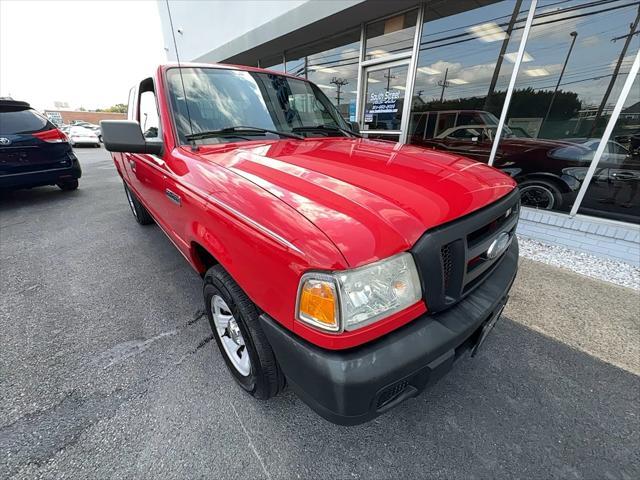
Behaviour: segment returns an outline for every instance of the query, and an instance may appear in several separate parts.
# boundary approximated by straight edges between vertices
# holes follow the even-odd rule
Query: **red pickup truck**
[[[519,213],[519,198],[515,182],[502,172],[460,156],[360,137],[356,124],[347,123],[317,86],[303,79],[255,68],[224,65],[184,64],[159,66],[154,76],[143,80],[130,91],[128,121],[101,121],[104,144],[112,154],[134,217],[141,224],[157,223],[202,278],[205,306],[214,336],[229,370],[242,388],[259,400],[274,396],[288,384],[308,405],[326,419],[341,424],[360,424],[414,396],[449,370],[466,351],[473,354],[502,312],[517,271],[518,248],[515,230]]]

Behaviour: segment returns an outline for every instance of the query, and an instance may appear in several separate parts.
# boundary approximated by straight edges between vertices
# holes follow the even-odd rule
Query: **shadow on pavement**
[[[320,419],[290,393],[272,403],[243,402],[242,408],[250,418],[246,423],[256,437],[254,441],[264,459],[280,459],[266,467],[273,475],[287,477],[297,472],[303,477],[343,478],[639,478],[639,421],[640,383],[638,377],[503,318],[476,359],[463,359],[448,376],[422,394],[370,423],[355,427],[339,427]],[[288,465],[291,470],[283,471],[283,465]]]
[[[67,192],[62,191],[56,186],[47,186],[16,190],[0,191],[0,212],[9,210],[20,207],[25,207],[34,206],[42,204],[48,204],[53,205],[67,201],[78,197],[82,195],[82,184],[79,190]]]

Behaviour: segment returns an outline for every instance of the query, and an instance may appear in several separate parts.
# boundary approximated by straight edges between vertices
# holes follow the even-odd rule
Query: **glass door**
[[[409,59],[377,64],[364,68],[364,96],[362,104],[364,107],[361,114],[360,122],[362,126],[362,133],[369,138],[378,138],[398,141],[402,132],[403,127],[405,102],[409,67]]]

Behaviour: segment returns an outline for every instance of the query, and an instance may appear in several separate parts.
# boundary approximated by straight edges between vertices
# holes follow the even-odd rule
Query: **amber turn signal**
[[[299,296],[298,313],[299,319],[314,326],[331,331],[339,331],[338,312],[338,302],[336,288],[334,282],[330,280],[307,279],[302,285]]]

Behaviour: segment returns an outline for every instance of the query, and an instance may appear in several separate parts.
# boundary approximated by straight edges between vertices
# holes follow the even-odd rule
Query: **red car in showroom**
[[[231,374],[242,388],[258,399],[267,399],[289,385],[315,412],[340,425],[363,423],[414,396],[448,371],[465,352],[474,353],[500,316],[517,271],[518,247],[515,231],[519,213],[519,195],[514,180],[498,170],[457,155],[429,151],[421,148],[360,138],[355,125],[346,123],[319,88],[306,80],[256,68],[221,65],[161,65],[153,76],[142,80],[130,91],[128,120],[101,122],[104,143],[112,155],[134,217],[141,224],[157,223],[203,279],[204,302],[214,336]]]

